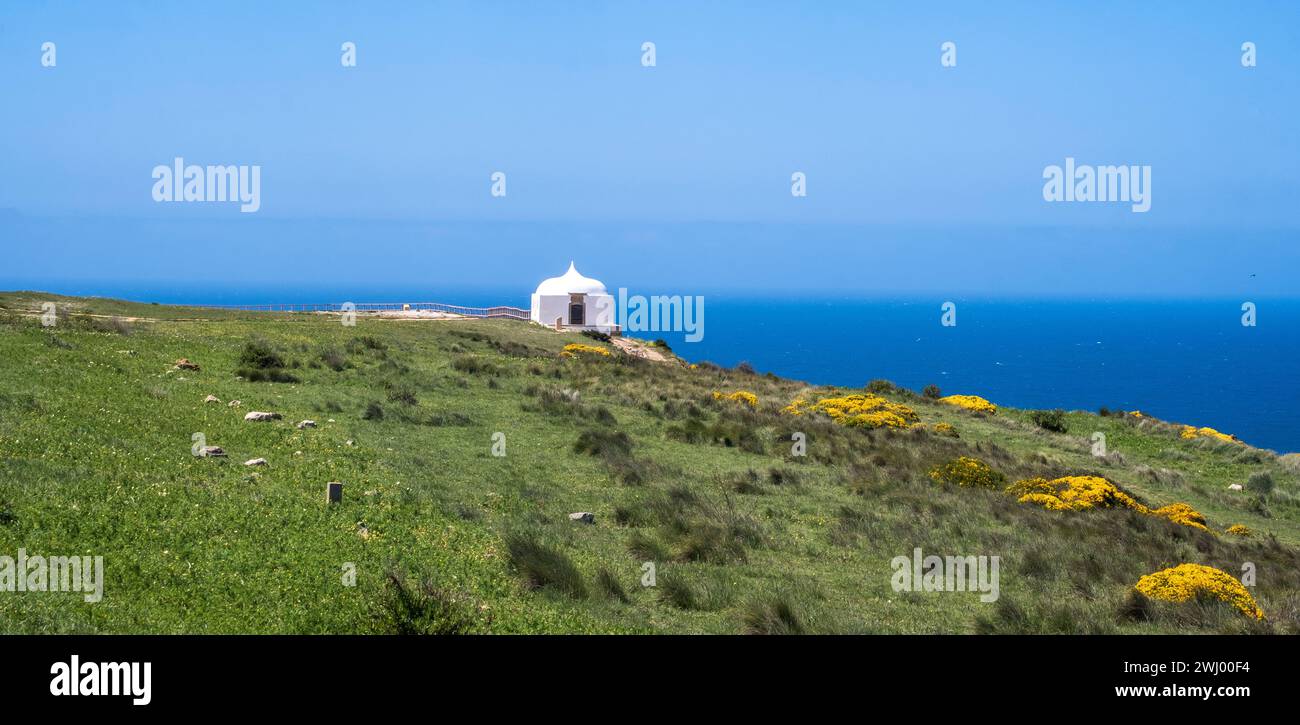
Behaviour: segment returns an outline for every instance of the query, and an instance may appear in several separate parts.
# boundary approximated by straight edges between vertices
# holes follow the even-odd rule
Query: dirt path
[[[618,336],[610,339],[611,343],[627,354],[656,362],[669,362],[673,359],[670,355],[666,355],[662,349],[637,339]]]

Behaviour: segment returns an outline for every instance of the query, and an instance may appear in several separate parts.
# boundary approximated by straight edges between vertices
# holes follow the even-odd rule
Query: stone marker
[[[589,524],[594,524],[594,514],[590,512],[575,512],[568,515],[571,521]]]
[[[283,417],[280,413],[269,412],[251,411],[245,415],[244,420],[249,421],[261,422],[281,419]]]
[[[343,487],[343,482],[327,482],[327,503],[338,503],[342,501]]]

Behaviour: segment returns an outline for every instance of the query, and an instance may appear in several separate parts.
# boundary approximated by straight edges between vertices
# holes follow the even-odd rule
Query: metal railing
[[[345,312],[344,306],[351,304],[350,310],[360,312],[406,311],[433,311],[468,317],[485,318],[507,318],[527,321],[531,318],[528,310],[507,306],[481,307],[472,307],[432,302],[420,302],[418,303],[287,303],[246,305],[242,304],[229,305],[217,304],[189,304],[180,306],[203,309],[267,312]]]

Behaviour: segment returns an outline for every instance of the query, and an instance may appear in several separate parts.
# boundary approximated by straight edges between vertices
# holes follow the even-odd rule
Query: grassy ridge
[[[1042,430],[1022,410],[981,417],[901,390],[888,396],[915,408],[924,423],[949,422],[961,438],[940,437],[922,429],[866,431],[779,412],[791,399],[846,392],[738,370],[653,363],[625,355],[561,357],[564,344],[594,341],[511,321],[382,321],[361,316],[352,328],[330,315],[221,312],[11,292],[0,299],[0,551],[105,556],[105,600],[90,606],[73,594],[0,594],[0,628],[9,632],[1063,632],[1294,631],[1300,626],[1300,525],[1295,468],[1268,452],[1206,440],[1188,441],[1155,421],[1066,413],[1064,434]],[[1011,479],[1089,473],[1105,476],[1152,506],[1185,501],[1206,515],[1211,533],[1120,510],[1058,513],[1024,505],[998,492],[936,486],[927,472],[958,455],[977,456]],[[1251,624],[1221,606],[1199,604],[1135,614],[1130,592],[1140,575],[1186,561],[1238,572],[1251,561],[1259,573],[1254,593],[1269,620]],[[1001,598],[984,605],[972,593],[898,593],[890,586],[890,560],[920,547],[926,554],[1001,556]],[[251,382],[249,344],[281,358],[280,382]],[[1278,489],[1268,497],[1226,490],[1264,470]],[[194,432],[226,450],[228,458],[197,458],[190,453]],[[62,318],[47,330],[32,315],[45,299],[57,302]],[[713,391],[754,391],[759,405],[713,400]],[[1111,456],[1094,458],[1087,441],[1093,431],[1105,432]],[[324,504],[327,481],[345,482],[344,503]],[[808,456],[790,456],[795,430],[808,434]],[[250,410],[279,411],[283,421],[244,422]],[[1238,522],[1257,532],[1247,540],[1220,533]],[[657,586],[642,587],[643,562],[655,562]],[[593,511],[595,525],[573,523],[567,513]],[[182,356],[201,365],[200,372],[172,368]],[[505,457],[492,456],[495,433],[504,434]],[[356,587],[342,583],[347,564],[355,565]],[[264,468],[241,465],[256,456],[269,459]]]

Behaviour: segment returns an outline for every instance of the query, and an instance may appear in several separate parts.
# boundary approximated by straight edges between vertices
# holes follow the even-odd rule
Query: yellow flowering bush
[[[1264,614],[1246,588],[1236,579],[1222,570],[1198,564],[1186,563],[1141,577],[1135,586],[1138,591],[1152,599],[1180,603],[1203,597],[1219,599],[1233,605],[1245,615],[1257,619],[1264,619]]]
[[[841,417],[838,421],[849,427],[882,428],[880,427],[897,428],[908,428],[909,422],[896,413],[886,410],[877,410],[871,412]]]
[[[997,406],[982,397],[973,395],[950,395],[939,398],[939,402],[957,406],[972,411],[993,414],[997,412]]]
[[[1188,440],[1192,440],[1200,438],[1210,438],[1229,443],[1242,443],[1236,437],[1231,435],[1222,433],[1212,428],[1206,427],[1197,428],[1189,425],[1183,425],[1180,431],[1180,438]]]
[[[1037,503],[1053,510],[1082,510],[1096,508],[1122,507],[1140,509],[1144,507],[1106,479],[1095,476],[1069,476],[1050,480],[1038,478],[1019,481],[1006,488],[1006,493],[1015,496],[1021,503]],[[1050,506],[1048,499],[1054,499]]]
[[[966,456],[961,456],[941,466],[936,467],[930,471],[930,476],[935,482],[953,484],[962,487],[972,487],[996,489],[1002,485],[1006,476],[994,470],[981,460]]]
[[[1225,533],[1243,537],[1249,537],[1253,535],[1253,531],[1246,526],[1241,524],[1234,524],[1225,529]]]
[[[805,398],[798,397],[789,404],[782,408],[782,412],[787,414],[800,416],[809,410],[809,404]]]
[[[875,394],[867,393],[823,398],[812,404],[802,397],[796,399],[782,409],[786,414],[799,415],[812,412],[822,412],[838,423],[852,427],[876,427],[905,428],[919,422],[919,415],[909,406],[893,402]]]
[[[1036,478],[1018,481],[1004,489],[1007,494],[1016,497],[1019,502],[1039,505],[1050,510],[1084,510],[1096,508],[1127,508],[1145,515],[1157,516],[1181,524],[1208,531],[1203,515],[1184,503],[1175,503],[1153,510],[1137,501],[1110,481],[1096,476],[1067,476],[1051,480]]]
[[[734,402],[740,402],[746,404],[752,408],[757,406],[758,402],[757,396],[751,392],[742,390],[726,394],[714,390],[712,394],[714,400],[728,400]]]
[[[935,434],[957,438],[959,436],[955,428],[951,424],[944,422],[933,423],[932,430]]]
[[[564,346],[561,357],[573,357],[580,353],[602,355],[600,356],[609,357],[611,353],[608,349],[601,347],[593,346],[577,343],[572,343]]]
[[[1176,523],[1209,531],[1204,516],[1185,503],[1174,503],[1157,509],[1145,511],[1151,515],[1167,519]]]

